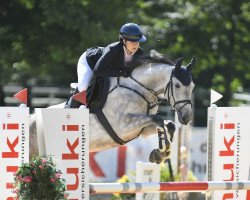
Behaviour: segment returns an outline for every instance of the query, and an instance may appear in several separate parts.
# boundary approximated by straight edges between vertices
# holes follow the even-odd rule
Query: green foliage
[[[249,2],[245,0],[236,1],[232,0],[221,0],[223,1],[213,0],[188,1],[180,0],[176,1],[161,0],[157,1],[148,1],[146,7],[141,2],[141,11],[139,14],[144,24],[148,24],[151,38],[150,47],[157,46],[159,51],[164,52],[174,58],[182,56],[186,58],[190,58],[194,56],[198,58],[197,65],[194,70],[195,74],[194,78],[197,85],[201,87],[218,89],[224,93],[224,105],[230,101],[232,92],[240,91],[243,87],[244,91],[249,88],[249,79],[250,67],[249,50],[248,46],[250,45],[249,26],[250,10]],[[223,76],[223,80],[218,80],[219,76]],[[235,80],[238,80],[236,84]]]
[[[33,1],[33,0],[15,0],[11,1],[1,1],[0,19],[0,72],[1,70],[0,79],[2,83],[15,82],[24,83],[31,78],[46,81],[52,83],[62,83],[68,86],[70,82],[76,81],[76,68],[77,62],[81,54],[88,48],[92,46],[104,46],[110,43],[118,40],[118,34],[120,26],[128,20],[128,16],[136,2],[119,0],[109,2],[109,1],[102,2],[101,5],[99,0],[74,0],[70,1],[50,0]]]
[[[57,170],[53,160],[52,156],[47,156],[45,157],[34,157],[31,162],[27,163],[22,163],[19,169],[14,177],[14,187],[13,192],[17,194],[18,199],[23,200],[60,200],[67,199],[68,194],[66,192],[65,179],[61,178],[61,174],[60,170]]]
[[[169,169],[165,163],[163,164],[161,164],[160,180],[162,182],[171,182],[171,179]],[[186,180],[189,181],[197,181],[197,179],[194,175],[192,171],[189,170],[187,173],[187,175]],[[175,173],[174,180],[177,181],[182,181],[182,178],[180,173],[176,174]]]

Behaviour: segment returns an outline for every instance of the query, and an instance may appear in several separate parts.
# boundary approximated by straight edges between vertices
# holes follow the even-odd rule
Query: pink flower
[[[43,162],[45,164],[47,161],[44,157],[42,160],[42,164]]]
[[[16,176],[17,180],[21,180],[23,178],[19,175]]]
[[[23,178],[22,181],[28,183],[32,181],[32,178],[29,176],[27,176]]]
[[[45,168],[41,165],[39,165],[39,168],[42,170]]]
[[[61,173],[55,173],[55,178],[60,178],[61,177]]]
[[[51,180],[50,178],[51,182],[55,183],[56,182],[56,178],[51,178]]]
[[[16,194],[21,190],[17,189],[16,189],[12,191],[14,192],[12,193],[16,193]]]
[[[69,195],[70,194],[64,194],[64,198],[67,198]]]

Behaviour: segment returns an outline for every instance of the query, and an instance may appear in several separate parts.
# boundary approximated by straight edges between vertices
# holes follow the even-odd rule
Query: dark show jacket
[[[92,47],[86,50],[86,58],[87,62],[92,70],[93,71],[96,64],[98,60],[99,60],[103,53],[104,47],[99,47],[95,46],[97,47]]]
[[[94,76],[97,77],[117,77],[122,76],[126,77],[130,75],[131,69],[127,67],[124,66],[124,53],[123,44],[120,42],[116,42],[111,44],[104,48],[102,52],[102,56],[99,59],[94,68]],[[143,54],[143,50],[140,48],[135,52],[134,57],[139,56]]]

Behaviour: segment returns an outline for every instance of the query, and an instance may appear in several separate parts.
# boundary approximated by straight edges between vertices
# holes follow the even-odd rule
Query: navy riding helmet
[[[141,29],[137,24],[133,23],[127,23],[123,25],[120,29],[120,37],[121,37],[126,40],[133,42],[142,42],[146,41],[146,38],[142,33]]]

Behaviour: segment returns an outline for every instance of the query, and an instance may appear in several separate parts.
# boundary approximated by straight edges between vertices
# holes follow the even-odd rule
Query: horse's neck
[[[170,78],[173,68],[172,66],[165,64],[153,63],[149,63],[151,64],[145,64],[145,65],[135,69],[133,72],[133,77],[141,83],[147,87],[155,91],[158,95],[163,94],[167,84],[169,82]]]

